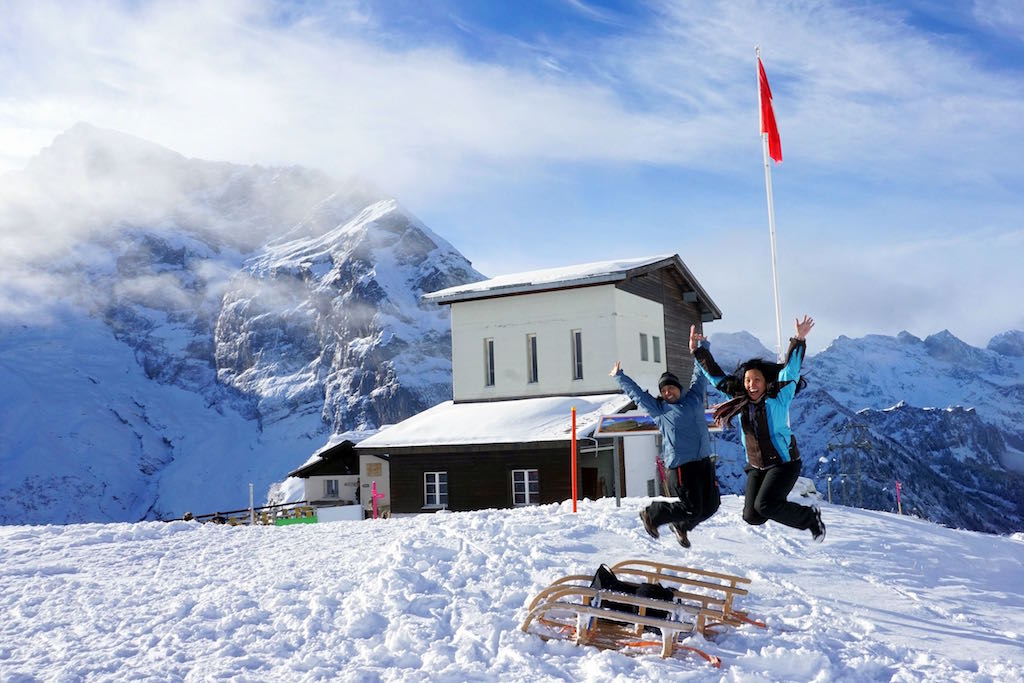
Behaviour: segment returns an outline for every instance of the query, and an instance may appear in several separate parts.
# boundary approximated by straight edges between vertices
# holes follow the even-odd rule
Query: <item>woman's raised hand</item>
[[[806,336],[810,332],[814,325],[814,319],[806,315],[805,315],[802,321],[798,319],[795,320],[796,328],[796,338],[799,340],[805,340]]]
[[[696,332],[695,325],[691,325],[690,331],[689,344],[689,349],[692,355],[695,351],[699,342],[706,340],[705,336],[701,334]]]

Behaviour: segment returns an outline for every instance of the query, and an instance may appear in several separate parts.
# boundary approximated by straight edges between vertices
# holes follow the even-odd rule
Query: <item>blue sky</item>
[[[799,313],[816,317],[812,352],[839,336],[908,331],[921,337],[945,329],[980,347],[995,333],[1024,327],[1024,13],[1019,2],[591,2],[579,0],[520,2],[211,2],[4,3],[0,19],[0,170],[15,170],[78,120],[130,133],[193,157],[270,165],[296,163],[371,179],[458,248],[486,275],[621,257],[678,252],[725,313],[708,331],[749,330],[773,347],[775,329],[763,163],[758,132],[755,44],[760,44],[772,90],[785,161],[772,169],[785,336]]]

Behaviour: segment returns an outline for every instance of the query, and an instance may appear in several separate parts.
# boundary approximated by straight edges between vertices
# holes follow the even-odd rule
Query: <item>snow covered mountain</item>
[[[1024,353],[1024,332],[1012,331],[996,336],[985,349],[975,348],[944,331],[922,340],[905,332],[894,337],[871,335],[857,340],[841,336],[821,352],[808,358],[804,367],[809,384],[793,403],[792,422],[805,464],[803,474],[812,478],[821,493],[831,492],[833,502],[881,510],[897,510],[896,482],[900,482],[900,501],[903,511],[954,527],[1003,533],[1024,530]],[[770,358],[775,355],[763,346],[759,354],[751,336],[741,333],[733,335],[711,334],[712,350],[726,370],[755,355]],[[735,431],[719,437],[723,486],[731,492],[740,492],[743,480],[741,451]]]
[[[0,522],[50,523],[158,518],[215,505],[245,507],[251,481],[261,501],[270,483],[316,450],[331,434],[400,420],[451,396],[450,335],[447,309],[419,304],[421,293],[482,279],[460,253],[390,199],[357,181],[339,182],[307,169],[246,167],[191,159],[129,136],[80,124],[60,136],[21,173],[9,175],[0,196],[3,263],[0,267],[0,373],[5,408],[0,415]]]

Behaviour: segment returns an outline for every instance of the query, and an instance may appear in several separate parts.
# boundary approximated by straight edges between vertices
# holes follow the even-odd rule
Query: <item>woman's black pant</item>
[[[801,471],[801,460],[797,459],[777,465],[767,469],[759,469],[748,465],[744,468],[747,475],[743,516],[744,521],[752,525],[762,525],[769,519],[797,529],[809,529],[815,519],[813,508],[788,501],[787,497],[797,480]]]
[[[666,470],[666,478],[670,494],[677,496],[678,500],[673,502],[654,501],[647,508],[652,524],[656,527],[670,523],[676,523],[682,530],[689,531],[718,511],[720,503],[720,494],[715,474],[715,466],[711,458],[705,458]]]

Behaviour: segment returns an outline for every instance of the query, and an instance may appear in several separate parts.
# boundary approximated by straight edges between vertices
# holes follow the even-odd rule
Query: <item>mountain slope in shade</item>
[[[146,519],[246,506],[250,481],[260,502],[269,486],[335,433],[401,419],[451,396],[450,335],[446,309],[419,304],[419,293],[482,278],[455,249],[388,198],[357,180],[339,182],[310,169],[249,167],[190,159],[133,137],[82,124],[66,132],[0,191],[0,222],[7,254],[0,265],[0,307],[10,313],[0,325],[0,379],[5,385],[5,404],[19,407],[0,412],[1,522],[39,523]]]

